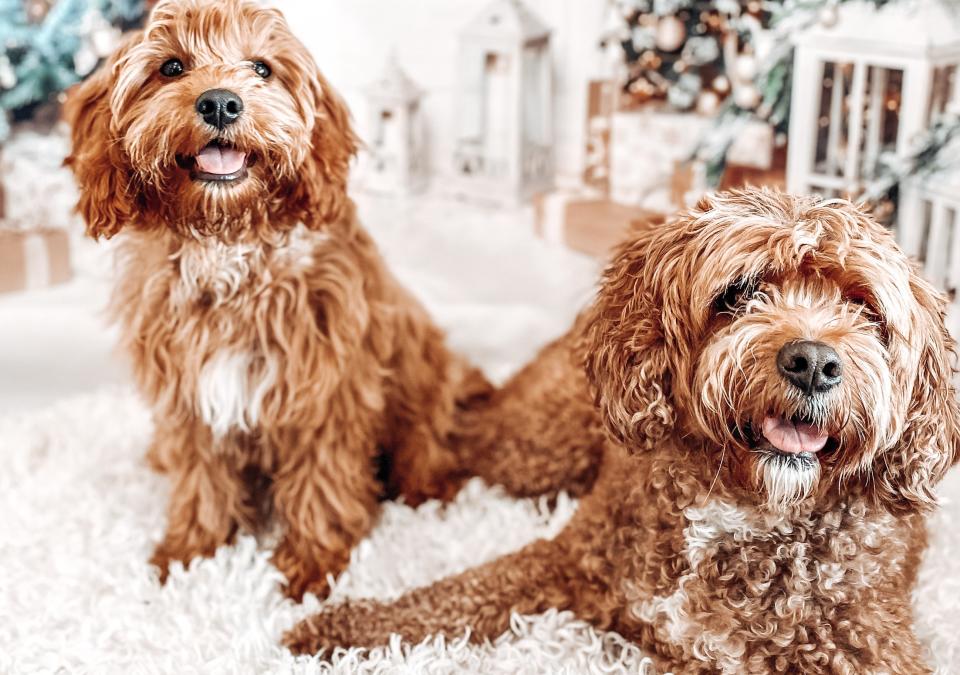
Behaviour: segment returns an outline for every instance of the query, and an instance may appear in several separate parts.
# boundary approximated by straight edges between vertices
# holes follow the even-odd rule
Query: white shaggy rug
[[[0,422],[0,673],[454,673],[583,673],[654,672],[639,650],[613,634],[600,634],[565,612],[515,619],[512,633],[485,647],[435,640],[412,647],[395,644],[368,652],[339,650],[330,661],[292,656],[276,644],[283,630],[319,605],[312,597],[298,607],[278,591],[279,575],[268,562],[269,551],[246,535],[233,546],[221,548],[214,559],[195,561],[188,572],[176,566],[166,587],[160,587],[146,561],[163,528],[168,480],[150,471],[142,460],[151,425],[147,411],[130,390],[116,389],[65,401],[43,411]],[[536,502],[514,500],[473,480],[447,509],[432,502],[414,510],[400,503],[387,504],[375,532],[355,552],[349,569],[336,583],[333,600],[351,596],[387,597],[518,548],[535,537],[555,535],[571,515],[576,503],[562,498],[552,512]],[[919,630],[944,674],[960,661],[960,557],[956,534],[960,503],[954,501],[934,520],[932,548],[928,554],[916,600]]]
[[[636,672],[644,661],[638,651],[615,636],[600,636],[570,616],[555,614],[515,622],[515,638],[482,648],[439,641],[405,650],[396,645],[364,655],[355,651],[335,654],[331,664],[292,656],[276,644],[283,630],[319,606],[311,596],[301,607],[285,599],[278,590],[280,575],[268,564],[269,552],[246,535],[233,546],[221,548],[214,559],[195,561],[188,572],[175,567],[166,586],[161,588],[146,561],[163,528],[168,481],[150,471],[141,458],[151,430],[148,412],[131,391],[115,390],[69,400],[38,413],[0,422],[0,454],[4,459],[0,489],[0,673],[185,673],[338,672],[415,673],[480,672],[609,671],[617,664]],[[553,536],[572,514],[574,503],[562,498],[553,512],[531,501],[514,501],[474,480],[446,510],[434,502],[415,510],[401,504],[387,504],[375,533],[356,550],[350,568],[337,582],[332,599],[354,596],[388,597],[517,548],[537,536]]]

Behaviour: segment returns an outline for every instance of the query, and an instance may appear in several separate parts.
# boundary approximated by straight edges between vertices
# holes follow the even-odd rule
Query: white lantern
[[[400,67],[395,54],[391,54],[381,76],[365,90],[369,114],[369,136],[361,170],[362,186],[372,191],[395,195],[411,194],[423,190],[427,181],[427,159],[421,115],[421,90]]]
[[[518,0],[497,0],[464,29],[461,35],[459,90],[458,133],[454,151],[455,191],[462,196],[490,202],[516,204],[552,187],[554,171],[552,115],[552,79],[550,49],[550,30]]]
[[[948,312],[949,326],[954,337],[960,337],[960,314],[957,302],[960,285],[960,166],[923,176],[915,176],[903,182],[900,187],[898,214],[897,238],[906,253],[921,262],[925,276],[936,286],[947,293],[952,301]],[[960,143],[953,142],[952,147],[945,148],[940,154],[948,157],[957,157],[960,152]]]
[[[957,16],[940,0],[917,0],[913,2],[892,2],[879,9],[867,2],[841,2],[837,7],[836,21],[819,22],[797,35],[793,76],[787,175],[788,190],[799,193],[816,192],[826,196],[859,195],[865,182],[873,177],[880,153],[890,151],[906,156],[914,139],[927,129],[932,119],[944,111],[956,91],[955,80],[960,57],[960,27]]]

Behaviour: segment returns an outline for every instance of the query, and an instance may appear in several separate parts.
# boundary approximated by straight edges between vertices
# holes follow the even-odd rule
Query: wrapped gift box
[[[65,282],[71,278],[69,237],[65,230],[43,228],[27,230],[0,229],[0,292],[38,288]]]
[[[713,117],[692,113],[675,111],[661,104],[649,104],[637,109],[615,113],[612,117],[610,145],[610,198],[619,203],[642,207],[650,211],[667,212],[690,206],[708,190],[705,167],[700,160],[691,160],[700,143],[709,136],[715,121]],[[730,176],[723,178],[726,186],[742,185],[746,183],[778,184],[778,169],[773,129],[768,123],[758,120],[748,120],[740,123],[734,140],[727,152],[727,165]]]
[[[742,124],[737,135],[726,154],[726,162],[728,166],[739,166],[749,170],[768,171],[773,168],[775,147],[773,126],[764,121],[751,119]]]
[[[719,188],[723,190],[748,186],[765,186],[786,189],[786,146],[772,150],[770,163],[765,167],[759,167],[755,165],[747,165],[728,162],[723,175]]]
[[[574,250],[596,257],[606,257],[612,248],[622,240],[633,224],[639,221],[650,223],[663,221],[661,214],[633,206],[619,204],[595,192],[575,191],[554,191],[534,196],[535,232],[549,242],[566,246]]]
[[[585,165],[582,177],[583,183],[590,188],[599,190],[605,193],[609,192],[610,157],[611,141],[611,120],[619,91],[615,82],[608,80],[595,80],[588,83],[587,99]]]
[[[612,118],[610,161],[610,196],[613,201],[626,205],[641,207],[649,211],[670,212],[681,206],[673,201],[673,178],[677,162],[687,160],[695,150],[700,139],[713,122],[711,118],[695,114],[672,111],[661,106],[651,104],[634,111],[615,113]]]
[[[0,227],[22,230],[31,230],[37,227],[82,228],[82,222],[74,209],[78,198],[77,190],[70,170],[63,166],[64,157],[69,153],[70,143],[64,127],[57,127],[47,135],[31,129],[19,129],[4,146],[0,159],[0,180],[5,185],[6,207]]]

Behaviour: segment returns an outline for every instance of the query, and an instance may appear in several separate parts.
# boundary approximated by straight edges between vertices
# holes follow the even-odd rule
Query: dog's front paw
[[[384,606],[365,600],[349,600],[342,603],[324,608],[321,612],[301,621],[283,635],[282,642],[294,654],[316,654],[324,650],[330,651],[338,647],[370,647],[388,643],[390,633],[377,614]]]
[[[165,538],[155,549],[149,561],[150,564],[156,567],[159,573],[159,582],[164,585],[169,576],[170,565],[175,562],[180,562],[186,568],[195,557],[211,557],[216,549],[216,544],[211,542],[201,546],[195,545],[191,546],[178,543]]]
[[[160,583],[164,585],[169,575],[169,568],[170,564],[173,560],[169,555],[158,547],[149,560],[149,564],[157,568]]]
[[[172,548],[165,543],[161,543],[156,548],[149,561],[150,564],[157,568],[159,576],[159,580],[161,584],[165,584],[169,576],[170,565],[175,562],[180,562],[186,568],[194,556],[184,551]]]
[[[450,502],[459,492],[465,482],[465,478],[458,474],[452,473],[446,477],[419,484],[414,488],[398,491],[405,503],[413,508],[417,507],[429,500],[435,499],[444,502]]]
[[[284,634],[281,642],[294,654],[317,654],[325,650],[333,649],[336,645],[322,628],[323,615],[316,615],[300,622]]]
[[[326,599],[330,592],[328,574],[338,574],[346,565],[349,559],[348,552],[337,556],[319,548],[295,545],[293,540],[287,536],[277,547],[272,558],[272,564],[286,576],[287,582],[283,589],[286,596],[300,603],[306,593],[312,593],[320,600]]]
[[[296,602],[302,602],[304,595],[310,592],[320,600],[327,599],[331,589],[327,578],[318,570],[310,570],[287,573],[287,584],[282,588],[285,595]]]

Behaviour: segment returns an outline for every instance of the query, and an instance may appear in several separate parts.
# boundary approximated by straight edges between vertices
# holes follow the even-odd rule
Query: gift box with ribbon
[[[0,292],[40,288],[68,281],[72,276],[69,253],[70,249],[68,233],[63,229],[42,228],[32,229],[0,229]]]
[[[642,208],[616,203],[594,191],[574,190],[558,190],[537,195],[534,199],[535,232],[548,242],[566,246],[574,250],[596,257],[606,257],[615,245],[619,243],[637,222],[654,223],[664,220],[662,215]]]

